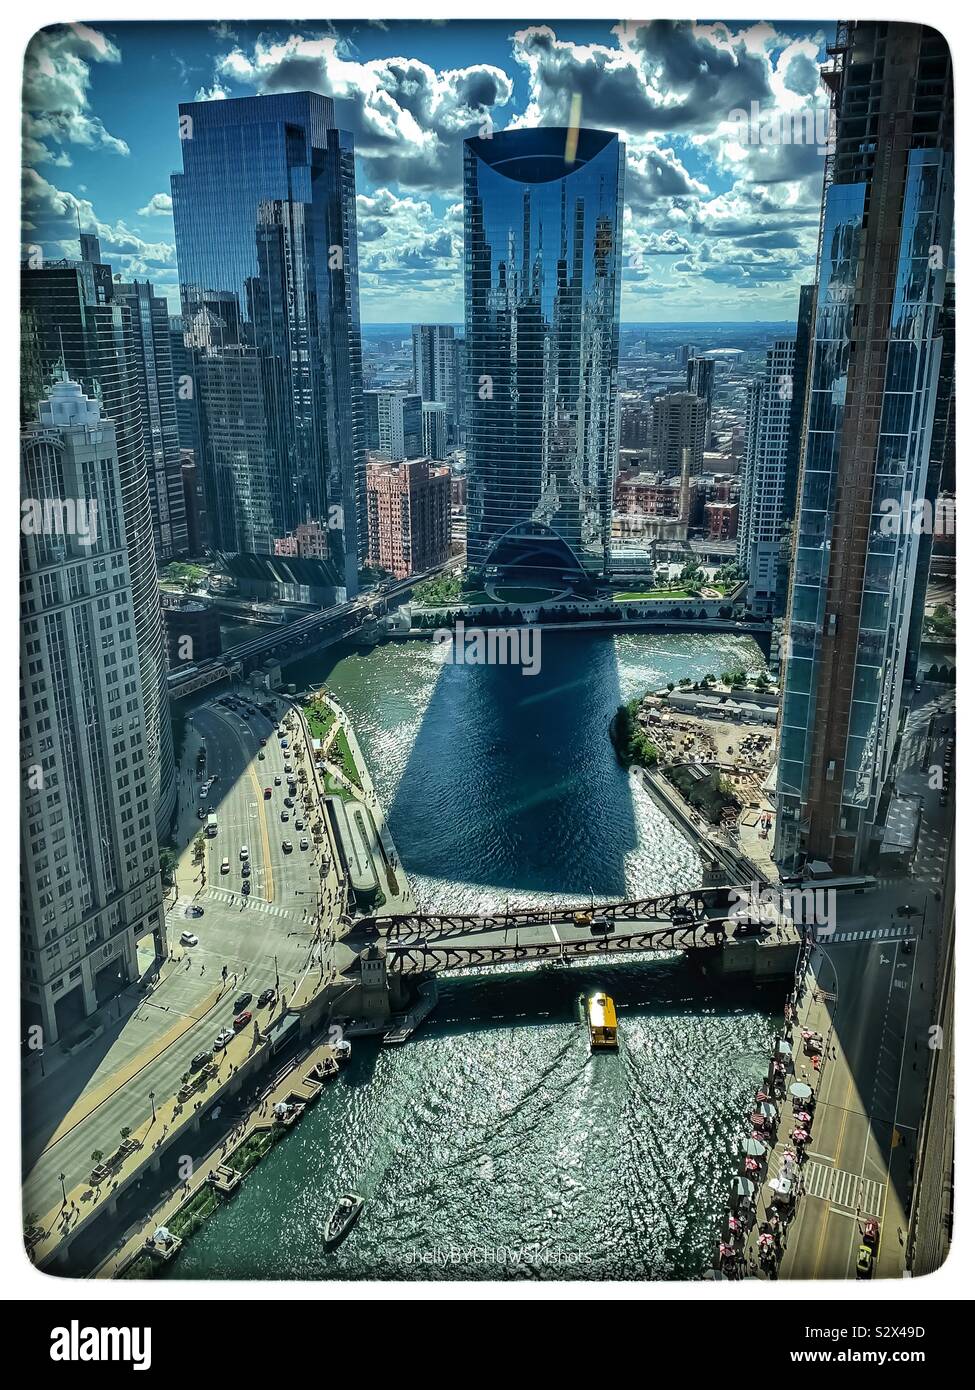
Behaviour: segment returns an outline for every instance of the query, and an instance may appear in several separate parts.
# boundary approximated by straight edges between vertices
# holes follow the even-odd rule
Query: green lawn
[[[330,759],[340,767],[344,774],[353,785],[361,789],[358,770],[344,729],[340,727],[328,751]]]
[[[335,716],[332,710],[323,701],[311,699],[303,707],[303,711],[313,738],[325,740],[335,721]]]
[[[559,591],[548,589],[525,587],[499,587],[495,589],[503,603],[535,603],[554,598]]]
[[[651,589],[640,591],[630,591],[613,594],[613,601],[631,601],[665,599],[685,599],[695,597],[685,588],[665,588],[663,589]]]

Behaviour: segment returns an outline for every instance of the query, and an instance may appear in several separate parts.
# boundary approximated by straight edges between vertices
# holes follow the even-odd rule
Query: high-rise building
[[[707,409],[705,429],[705,447],[709,445],[716,369],[716,363],[713,358],[689,357],[686,364],[686,378],[687,390],[703,398],[706,402]]]
[[[151,747],[138,648],[138,600],[128,551],[124,472],[117,451],[115,426],[76,383],[61,378],[38,408],[39,418],[25,427],[21,449],[22,522],[21,647],[21,912],[24,1024],[42,1026],[45,1045],[55,1043],[138,976],[136,941],[153,932],[157,957],[165,959],[166,947],[155,823],[154,771],[158,778],[158,753]]]
[[[445,562],[450,553],[451,476],[449,468],[432,466],[428,459],[416,459],[393,463],[370,462],[367,467],[369,563],[401,579]]]
[[[693,345],[681,345],[676,348],[674,356],[678,366],[685,367],[690,359],[697,356],[697,348]]]
[[[436,460],[444,460],[448,455],[448,412],[445,404],[437,401],[424,401],[422,406],[423,454],[429,458]]]
[[[452,342],[452,396],[448,404],[448,415],[452,417],[453,437],[447,441],[456,447],[464,447],[467,439],[467,425],[470,406],[470,398],[467,343],[463,337],[455,336]]]
[[[456,352],[453,324],[420,324],[412,327],[414,389],[425,402],[440,402],[448,409],[449,442],[454,442],[456,435],[456,421],[454,417]]]
[[[507,131],[464,141],[466,335],[470,400],[467,446],[469,564],[477,570],[487,565],[533,573],[585,574],[607,570],[615,477],[624,148],[616,135],[605,131],[548,127]]]
[[[177,430],[181,451],[192,451],[194,460],[199,460],[201,452],[196,387],[193,371],[193,357],[191,348],[187,344],[181,316],[170,316],[170,351],[176,406]]]
[[[764,375],[749,385],[746,424],[746,450],[742,478],[741,511],[738,534],[738,561],[748,577],[747,601],[750,607],[763,614],[772,613],[776,593],[783,521],[783,509],[795,376],[795,339],[778,339],[768,348]]]
[[[424,435],[423,404],[420,394],[381,389],[364,392],[365,439],[368,450],[392,461],[420,457],[424,454],[423,439]]]
[[[172,175],[173,210],[184,329],[192,355],[199,416],[201,465],[213,544],[222,550],[273,553],[273,541],[310,517],[327,529],[336,589],[356,593],[358,568],[365,561],[365,477],[353,141],[335,126],[332,100],[309,91],[180,104],[183,172]]]
[[[143,400],[143,427],[156,553],[161,562],[186,553],[188,544],[181,472],[181,462],[175,386],[172,361],[168,305],[165,299],[156,295],[150,282],[113,282],[112,299],[128,306],[132,331],[133,363]]]
[[[65,373],[89,395],[101,401],[104,414],[114,425],[145,718],[150,783],[160,835],[167,832],[176,801],[176,776],[169,705],[164,627],[160,607],[144,423],[143,377],[138,362],[130,303],[112,299],[112,267],[96,262],[53,261],[36,269],[26,264],[22,267],[21,298],[24,321],[29,321],[40,369],[34,379],[49,383]],[[43,401],[29,398],[22,392],[23,425],[31,423]]]
[[[787,630],[787,659],[780,721],[776,858],[789,868],[805,858],[828,861],[837,872],[856,872],[867,860],[881,817],[897,735],[920,538],[916,527],[891,521],[890,505],[925,497],[942,347],[942,309],[952,224],[952,78],[950,52],[942,35],[921,25],[858,20],[840,25],[825,75],[835,114],[835,149],[827,156],[806,426]]]
[[[690,475],[695,476],[703,472],[703,459],[706,437],[707,407],[705,399],[692,392],[676,392],[657,395],[652,404],[649,437],[651,465],[657,471],[671,475],[681,473],[687,460]]]

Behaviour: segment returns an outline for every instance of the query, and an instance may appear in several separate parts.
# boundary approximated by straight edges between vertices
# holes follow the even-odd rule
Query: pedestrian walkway
[[[913,937],[912,926],[906,922],[900,925],[831,934],[820,933],[819,940],[824,945],[860,942],[868,940],[876,941],[899,940]]]
[[[864,1217],[879,1217],[882,1211],[884,1187],[881,1183],[860,1176],[810,1159],[806,1163],[804,1173],[806,1193],[810,1196],[822,1198],[833,1206],[846,1209]]]
[[[209,890],[208,896],[223,902],[237,906],[243,903],[248,910],[260,911],[268,915],[302,921],[300,912],[256,897],[232,893],[228,891],[213,888]]]

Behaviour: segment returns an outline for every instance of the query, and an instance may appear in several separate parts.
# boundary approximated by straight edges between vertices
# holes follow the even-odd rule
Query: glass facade
[[[469,396],[467,452],[468,562],[475,569],[494,565],[510,571],[576,573],[607,567],[617,447],[617,401],[624,148],[615,133],[539,127],[464,141],[466,352]]]
[[[356,592],[358,567],[365,560],[365,487],[354,165],[352,137],[334,127],[332,100],[308,92],[180,104],[183,171],[171,177],[183,317],[198,396],[202,470],[214,548],[272,553],[274,541],[310,519],[327,529],[335,585]]]

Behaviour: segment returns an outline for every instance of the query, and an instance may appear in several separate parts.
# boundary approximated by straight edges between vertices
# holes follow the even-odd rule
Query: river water
[[[411,1042],[396,1050],[357,1040],[350,1065],[296,1130],[249,1175],[238,1197],[193,1237],[172,1269],[173,1278],[682,1278],[704,1273],[735,1162],[743,1109],[765,1064],[780,997],[712,992],[677,956],[616,962],[497,971],[442,979],[439,1008]],[[700,881],[696,852],[617,764],[606,732],[618,704],[666,681],[762,664],[752,640],[728,634],[543,633],[539,675],[513,668],[449,666],[426,641],[392,644],[365,651],[337,647],[287,671],[298,684],[324,681],[353,719],[403,863],[425,907],[475,909],[505,903],[633,896]],[[591,1058],[577,1000],[600,984],[618,1003],[620,1053]],[[338,1194],[351,1187],[368,1198],[360,1223],[338,1251],[324,1256],[319,1233]]]

